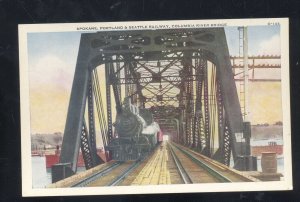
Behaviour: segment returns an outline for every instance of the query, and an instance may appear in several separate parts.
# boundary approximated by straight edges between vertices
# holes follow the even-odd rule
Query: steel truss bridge
[[[232,157],[234,162],[234,167],[239,170],[253,170],[256,166],[255,158],[250,155],[250,123],[243,121],[242,113],[235,82],[239,79],[233,73],[233,68],[237,69],[241,67],[233,62],[240,57],[229,57],[224,28],[200,29],[154,30],[138,31],[122,31],[87,33],[82,34],[80,44],[73,84],[70,99],[61,153],[60,163],[53,167],[52,172],[54,181],[60,180],[76,173],[78,156],[80,149],[83,155],[86,168],[90,169],[104,162],[97,154],[96,143],[96,131],[100,131],[101,139],[105,148],[116,135],[113,126],[113,111],[120,112],[124,97],[130,97],[132,103],[142,108],[149,108],[165,134],[169,134],[172,141],[190,148],[225,165],[229,165]],[[278,66],[268,67],[252,63],[248,68],[278,68]],[[104,69],[105,75],[99,75],[99,69]],[[105,78],[105,86],[100,85]],[[105,94],[100,91],[105,88]]]

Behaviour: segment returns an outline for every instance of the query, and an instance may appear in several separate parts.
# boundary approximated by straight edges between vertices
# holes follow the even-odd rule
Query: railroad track
[[[233,182],[247,182],[260,181],[260,180],[245,174],[240,171],[236,170],[225,165],[201,154],[188,148],[184,148],[186,152],[193,156],[201,161],[205,164],[209,165],[211,167],[215,170],[222,175],[227,176],[227,178],[231,180]],[[182,146],[177,145],[177,147],[181,147],[182,150]]]
[[[173,143],[169,143],[169,147],[175,163],[177,167],[181,177],[184,183],[194,183],[213,182],[217,182],[221,183],[228,182],[245,182],[256,181],[255,179],[244,175],[237,171],[234,171],[226,166],[222,165],[219,163],[211,160],[211,159],[203,157],[203,155],[197,153],[187,148],[183,148],[182,146],[177,145]],[[201,172],[201,176],[195,174],[195,172]],[[194,166],[197,165],[198,169]]]
[[[131,172],[141,164],[142,160],[141,161],[137,161],[135,162],[130,166],[122,173],[118,176],[112,181],[107,184],[107,186],[116,186],[120,184]]]
[[[47,187],[51,188],[74,187],[86,187],[109,186],[116,186],[121,185],[129,186],[138,174],[148,162],[149,158],[152,158],[154,153],[157,153],[158,147],[147,155],[138,161],[126,161],[122,162],[116,161],[111,161],[107,163],[99,165],[93,168],[80,173],[74,175],[62,180],[52,184]]]
[[[196,157],[191,153],[187,151],[176,145],[172,144],[169,143],[171,148],[171,150],[174,154],[175,156],[174,147],[183,154],[189,159],[197,165],[208,174],[214,178],[218,182],[233,182],[228,178],[224,176],[224,175],[220,173],[205,162]],[[191,179],[192,178],[184,168],[183,166],[182,166],[183,162],[180,162],[182,167],[189,179]],[[191,180],[190,181],[190,183],[195,183]],[[176,157],[177,159],[179,158],[177,157]],[[177,154],[178,156],[178,151]]]
[[[136,167],[138,167],[143,160],[139,160],[141,161],[131,162],[115,162],[111,165],[96,173],[82,180],[71,186],[72,187],[83,187],[104,186],[116,186],[120,184]]]
[[[94,176],[88,177],[91,179],[85,179],[82,181],[86,181],[89,183],[83,182],[77,183],[79,184],[83,184],[81,185],[90,187],[99,186],[109,186],[128,185],[128,181],[127,177],[132,178],[132,175],[135,176],[137,175],[136,171],[142,169],[140,168],[144,166],[143,164],[147,163],[150,157],[151,158],[152,158],[154,153],[156,153],[159,148],[158,147],[155,149],[147,155],[142,158],[142,159],[138,161],[134,161],[116,162],[116,165],[112,165],[104,170],[103,170],[98,173],[93,175]],[[125,185],[124,183],[125,180]]]
[[[168,145],[168,147],[172,156],[173,159],[178,171],[180,176],[185,184],[191,184],[192,182],[191,178],[190,177],[184,168],[179,159],[176,155],[172,147],[173,146]]]
[[[82,180],[71,186],[72,187],[84,187],[95,181],[97,179],[98,179],[112,171],[114,169],[118,167],[123,163],[121,162],[116,162],[111,165],[90,176],[85,179]]]
[[[210,183],[231,182],[243,182],[260,181],[256,179],[245,175],[240,172],[230,168],[222,164],[200,154],[190,149],[172,142],[166,142],[157,148],[146,157],[138,161],[129,161],[121,162],[113,161],[96,167],[83,173],[78,174],[65,179],[60,182],[55,183],[50,187],[85,187],[134,185],[176,184]]]

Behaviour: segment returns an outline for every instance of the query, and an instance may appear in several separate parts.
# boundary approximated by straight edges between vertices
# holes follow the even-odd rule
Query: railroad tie
[[[160,167],[159,180],[158,184],[164,184],[166,180],[166,175],[165,177],[166,172],[164,164],[165,160],[165,157],[164,152],[163,150],[162,159],[162,160],[160,164]]]
[[[132,184],[136,184],[137,185],[141,184],[144,178],[148,176],[149,176],[149,172],[148,169],[153,163],[154,159],[158,158],[157,157],[157,153],[155,156],[148,161],[146,165],[138,175],[135,180],[134,180]]]
[[[156,151],[154,156],[150,159],[132,183],[132,185],[147,185],[152,184],[150,185],[165,184],[170,184],[171,180],[170,179],[170,174],[167,168],[168,155],[165,145],[162,150],[158,150]]]
[[[167,182],[167,166],[166,162],[167,160],[166,149],[164,146],[163,155],[163,160],[161,166],[161,171],[159,180],[159,184],[166,184]]]
[[[162,152],[159,152],[159,157],[158,161],[155,162],[154,166],[151,170],[151,175],[149,179],[150,180],[145,180],[143,184],[158,184],[159,180],[159,177],[161,169],[162,157],[163,157]]]
[[[159,153],[156,151],[155,153],[149,160],[145,166],[138,175],[132,183],[132,185],[139,185],[143,183],[141,182],[145,179],[143,178],[148,178],[150,175],[151,169],[149,169],[153,167],[153,165],[159,156]]]

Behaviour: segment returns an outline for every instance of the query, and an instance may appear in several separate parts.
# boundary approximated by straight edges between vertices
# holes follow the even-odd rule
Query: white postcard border
[[[269,18],[267,19],[257,19],[205,20],[161,21],[114,22],[98,23],[69,23],[47,24],[41,24],[19,25],[19,43],[20,65],[20,96],[21,118],[21,130],[22,184],[22,192],[23,196],[51,196],[74,195],[106,195],[129,194],[162,193],[180,193],[203,192],[224,192],[247,191],[259,191],[292,190],[292,170],[291,147],[290,110],[289,62],[289,33],[288,18]],[[28,57],[27,33],[40,32],[77,32],[79,27],[115,27],[129,25],[136,26],[134,30],[139,30],[138,26],[150,26],[177,25],[179,26],[197,24],[202,25],[209,24],[207,25],[217,24],[221,27],[226,26],[248,26],[269,25],[273,23],[280,23],[281,51],[281,73],[283,117],[284,165],[284,181],[268,182],[249,182],[225,184],[223,183],[203,184],[181,185],[160,185],[138,186],[99,187],[83,188],[46,188],[42,189],[32,188],[32,178],[30,132],[30,111],[29,88]],[[91,28],[86,28],[88,33],[102,30],[88,30]],[[207,26],[211,28],[216,26]],[[145,28],[151,30],[152,28]]]

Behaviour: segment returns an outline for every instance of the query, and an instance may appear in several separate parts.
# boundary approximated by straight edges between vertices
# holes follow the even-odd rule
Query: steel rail
[[[180,161],[176,155],[171,145],[169,143],[169,149],[170,147],[171,154],[173,158],[177,168],[178,168],[179,173],[185,184],[191,184],[193,183],[191,179],[183,167]]]
[[[114,163],[108,167],[94,174],[83,180],[82,180],[79,182],[71,186],[72,187],[84,187],[86,186],[97,179],[98,179],[105,175],[114,169],[118,167],[123,163],[120,162],[116,162]]]
[[[140,165],[143,160],[139,160],[141,161],[137,161],[135,162],[130,166],[123,172],[121,174],[108,184],[105,186],[116,186],[125,178],[138,166]]]
[[[217,171],[206,163],[201,160],[197,158],[191,153],[187,151],[183,150],[183,149],[176,145],[174,145],[175,147],[188,157],[194,162],[205,170],[221,182],[233,182],[228,178],[226,177],[222,174]]]
[[[149,158],[147,157],[151,157],[156,149],[156,148],[154,149],[149,153],[141,159],[137,161],[136,161],[123,172],[117,177],[112,181],[105,186],[116,186],[125,178],[137,167],[143,162]]]

